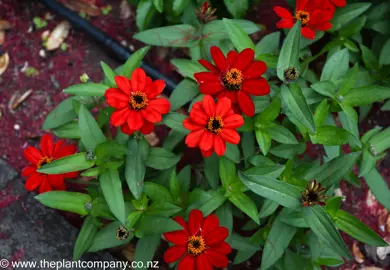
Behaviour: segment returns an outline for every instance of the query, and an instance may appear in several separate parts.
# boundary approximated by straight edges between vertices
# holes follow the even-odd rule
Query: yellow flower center
[[[231,68],[230,70],[226,72],[227,73],[223,76],[222,80],[226,89],[229,90],[233,91],[237,91],[241,89],[241,87],[243,80],[243,76],[241,71],[235,68]]]
[[[202,238],[204,237],[192,235],[194,236],[190,236],[187,242],[187,249],[190,254],[194,256],[200,255],[202,253],[207,249],[204,239]]]
[[[137,111],[142,109],[146,107],[148,105],[148,101],[149,102],[145,93],[137,91],[137,92],[132,93],[132,94],[129,99],[129,105],[132,109]]]
[[[307,25],[309,23],[310,19],[310,13],[306,11],[300,10],[298,11],[296,11],[295,18],[296,16],[296,20],[300,20],[301,21],[303,26]]]
[[[216,117],[211,117],[209,118],[206,126],[206,130],[215,134],[220,134],[218,133],[222,132],[222,129],[224,125],[224,123],[222,117],[218,116],[214,116]]]
[[[44,157],[43,157],[38,161],[37,166],[38,169],[42,166],[46,164],[51,163],[53,160],[54,159],[46,156]]]

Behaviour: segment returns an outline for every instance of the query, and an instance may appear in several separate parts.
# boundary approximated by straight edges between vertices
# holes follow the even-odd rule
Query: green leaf
[[[379,68],[379,62],[376,56],[369,48],[362,44],[360,44],[360,45],[362,52],[363,61],[366,67],[371,70],[378,70]]]
[[[265,244],[262,256],[261,265],[261,270],[267,269],[276,263],[283,255],[290,242],[295,234],[297,229],[282,222],[278,216],[273,223]]]
[[[329,113],[329,107],[330,107],[327,101],[327,99],[324,99],[317,107],[315,112],[314,115],[314,121],[316,125],[317,126],[321,126],[324,122]]]
[[[356,106],[367,105],[371,104],[378,101],[384,100],[390,98],[390,88],[375,85],[371,85],[352,89],[342,97],[342,104],[354,107]]]
[[[77,213],[81,215],[87,215],[88,213],[86,208],[86,204],[92,202],[92,198],[87,194],[79,193],[75,192],[59,191],[50,191],[38,195],[34,197],[44,205],[55,209]]]
[[[219,160],[219,166],[217,166],[217,168],[219,167],[219,175],[221,179],[222,185],[226,190],[232,183],[236,181],[237,177],[237,173],[235,164],[230,160],[224,157],[220,157]]]
[[[333,81],[328,81],[324,80],[326,81],[321,81],[317,83],[311,85],[312,90],[313,89],[320,94],[327,97],[334,98],[335,96],[335,85],[331,82]]]
[[[260,175],[269,177],[274,178],[279,178],[285,169],[285,166],[279,165],[267,165],[261,164],[263,165],[258,165],[249,169],[247,169],[244,173],[247,175]]]
[[[259,218],[264,218],[271,215],[276,211],[279,206],[279,204],[274,201],[269,199],[265,199],[259,212]]]
[[[97,167],[93,167],[95,168],[91,168],[85,171],[80,174],[81,176],[94,177],[98,176],[100,173],[100,169]]]
[[[153,3],[158,12],[161,13],[163,12],[164,5],[163,0],[153,0]]]
[[[179,132],[180,131],[171,130],[166,138],[164,139],[163,144],[163,148],[169,151],[173,151],[178,144],[186,137],[186,134]]]
[[[172,203],[168,202],[161,202],[157,201],[153,203],[148,207],[147,212],[148,214],[159,215],[168,217],[172,216],[176,214],[182,210],[182,208]]]
[[[95,154],[99,160],[105,157],[113,157],[122,158],[126,153],[127,155],[128,151],[127,147],[112,140],[98,144],[95,150]]]
[[[146,46],[146,47],[141,48],[132,54],[127,60],[123,66],[121,73],[121,75],[127,78],[130,78],[133,71],[141,65],[143,59],[149,50],[150,48],[150,46]]]
[[[389,65],[390,63],[390,39],[388,39],[382,48],[379,58],[379,63],[381,66],[385,65]]]
[[[190,131],[185,128],[184,129],[183,122],[187,117],[186,115],[179,113],[175,112],[171,112],[163,116],[163,123],[167,126],[171,128],[173,130],[180,132],[184,134],[188,134]]]
[[[164,201],[173,203],[173,199],[171,194],[167,188],[159,184],[158,184],[151,182],[145,182],[144,185],[144,193],[153,201],[164,202]]]
[[[235,18],[239,18],[243,16],[247,10],[248,8],[248,0],[224,0],[224,2],[228,10],[233,16]]]
[[[94,238],[92,243],[88,249],[88,252],[95,252],[101,250],[110,248],[127,244],[132,239],[133,235],[131,233],[131,235],[128,239],[124,240],[120,240],[116,239],[116,229],[118,229],[122,224],[118,221],[113,221],[106,226],[98,232],[97,233]]]
[[[289,89],[286,85],[282,85],[281,90],[282,98],[288,109],[300,123],[309,129],[313,133],[315,133],[315,125],[312,113],[306,102],[305,98],[299,85],[295,83],[291,84]]]
[[[220,162],[218,157],[215,153],[209,157],[205,158],[204,159],[204,173],[205,177],[212,189],[216,189],[218,187],[219,183],[219,170],[220,170],[219,166],[219,162]]]
[[[148,27],[151,22],[152,18],[156,15],[156,10],[154,6],[152,1],[146,0],[142,0],[138,3],[136,13],[136,22],[137,26],[139,29],[141,31]]]
[[[247,215],[254,221],[258,224],[260,225],[259,217],[258,215],[258,211],[256,205],[252,200],[252,199],[243,193],[239,192],[232,192],[229,197],[229,199],[233,204]]]
[[[173,153],[168,151],[163,148],[157,148],[155,147],[150,149],[148,158],[147,158],[146,162],[146,166],[159,170],[163,170],[168,169],[172,167],[178,163],[181,157],[181,155],[176,155]]]
[[[173,12],[177,15],[182,14],[186,7],[188,7],[190,1],[188,0],[174,0],[173,5]]]
[[[279,97],[273,99],[272,103],[269,104],[256,118],[255,123],[256,127],[261,128],[265,125],[268,124],[276,119],[279,115],[281,107],[281,101]]]
[[[59,127],[52,130],[52,131],[56,136],[60,138],[73,139],[78,139],[80,138],[80,134],[78,126],[78,124],[76,121],[72,121]]]
[[[367,17],[366,16],[362,16],[357,18],[341,30],[339,32],[339,36],[346,38],[352,37],[353,36],[361,31],[364,26],[366,22]]]
[[[109,87],[107,85],[95,83],[83,83],[81,84],[73,85],[63,90],[64,93],[80,96],[93,96],[100,97],[104,96],[104,95],[106,91]]]
[[[111,212],[104,198],[102,197],[97,197],[93,200],[92,204],[92,208],[91,213],[94,217],[100,217],[111,220],[115,220],[115,218]]]
[[[331,56],[327,61],[323,69],[320,80],[323,81],[329,80],[333,82],[334,84],[339,79],[343,77],[347,72],[349,68],[349,54],[348,49],[344,49],[340,51],[339,51]]]
[[[83,153],[79,153],[63,157],[64,158],[57,159],[40,167],[37,171],[38,172],[46,174],[59,174],[71,172],[79,171],[87,169],[91,167],[96,163],[94,161],[86,160],[86,153],[82,152]]]
[[[284,73],[286,69],[291,68],[295,68],[299,70],[299,57],[300,49],[301,27],[301,23],[299,19],[291,30],[290,29],[284,41],[281,51],[279,55],[279,59],[277,65],[277,74],[280,80],[284,82]]]
[[[262,38],[256,45],[255,52],[256,57],[260,55],[267,54],[276,53],[279,51],[280,41],[280,32],[278,31],[279,32],[274,32],[267,35]]]
[[[183,77],[187,77],[192,79],[195,80],[194,75],[194,73],[203,72],[203,71],[207,71],[204,67],[197,62],[195,61],[184,59],[172,59],[171,62],[178,70],[178,71]],[[198,92],[196,93],[199,93],[199,89]],[[182,90],[185,91],[187,90]]]
[[[308,228],[308,226],[306,222],[303,217],[303,215],[301,209],[297,210],[287,209],[289,208],[283,208],[279,215],[280,219],[285,223],[292,226],[300,228]]]
[[[233,21],[225,18],[224,17],[223,22],[226,28],[227,33],[229,36],[235,48],[240,52],[245,49],[248,48],[255,49],[255,46],[253,42],[245,31],[238,25]]]
[[[100,63],[104,73],[105,77],[109,84],[108,85],[112,87],[116,87],[116,83],[114,78],[116,75],[114,71],[105,63],[102,60]]]
[[[294,134],[288,129],[280,125],[276,125],[266,129],[270,136],[271,136],[272,140],[274,140],[280,143],[287,144],[297,144],[299,143],[296,138]]]
[[[332,25],[332,31],[334,32],[340,29],[340,28],[359,16],[368,9],[371,5],[371,3],[349,3],[346,7],[338,9],[336,9],[335,15],[331,21]]]
[[[158,215],[155,215],[144,213],[138,222],[138,225],[136,231],[136,236],[140,238],[145,238],[143,237],[148,236],[156,234],[161,234],[167,232],[178,230],[181,230],[182,228],[179,224],[175,222],[172,218]],[[150,225],[153,224],[153,226]]]
[[[222,205],[223,205],[227,198],[225,197],[223,191],[221,190],[217,190],[219,191],[214,191],[211,193],[212,197],[204,203],[200,205],[197,209],[198,209],[206,216],[210,215],[211,213],[217,209]]]
[[[381,175],[377,170],[378,169],[374,169],[369,172],[369,173],[365,175],[365,181],[375,197],[377,201],[378,201],[388,210],[390,210],[390,190],[387,184]]]
[[[126,157],[125,178],[131,192],[136,199],[140,199],[143,189],[144,185],[145,169],[144,161],[141,155],[139,143],[138,143],[137,139],[134,138],[128,141],[128,148],[129,152]]]
[[[278,157],[286,159],[290,159],[299,154],[303,154],[306,149],[306,143],[302,142],[298,144],[282,144],[270,149],[270,153]]]
[[[255,132],[257,142],[260,148],[263,155],[267,155],[271,146],[271,137],[269,133],[266,130],[256,129]]]
[[[126,227],[128,230],[132,229],[137,222],[140,218],[144,212],[142,211],[137,210],[132,212],[128,215],[126,222]]]
[[[374,136],[368,141],[368,142],[370,146],[370,150],[373,155],[375,156],[383,152],[390,147],[390,139],[389,141],[390,133],[390,127],[387,128]]]
[[[239,163],[240,161],[241,156],[240,155],[240,151],[238,147],[238,145],[234,144],[226,143],[226,151],[224,155],[224,157],[228,158],[229,159],[235,163]]]
[[[349,141],[354,143],[358,142],[360,143],[358,139],[352,134],[346,130],[342,128],[339,128],[335,126],[326,125],[322,125],[324,126],[317,127],[317,131],[314,135],[310,135],[311,139],[314,144],[322,144],[327,146],[331,146],[342,145],[348,143]]]
[[[292,208],[296,208],[300,206],[301,190],[296,187],[291,185],[266,176],[256,175],[246,175],[240,172],[238,174],[242,182],[251,190],[255,193],[263,197],[267,198],[276,202],[286,207]]]
[[[228,202],[225,203],[217,209],[215,213],[218,218],[220,222],[220,226],[226,227],[229,231],[231,233],[232,233],[233,221],[233,217],[232,213],[231,204]]]
[[[361,139],[362,143],[366,143],[374,136],[379,133],[382,129],[382,127],[378,126],[377,126],[372,129],[368,131],[363,135]]]
[[[335,224],[337,228],[343,231],[355,239],[371,246],[388,246],[389,244],[384,240],[375,232],[369,228],[362,222],[358,219],[352,215],[342,210],[338,210],[335,219]]]
[[[81,141],[88,151],[89,150],[95,150],[95,149],[97,145],[106,141],[106,139],[102,131],[99,127],[91,113],[83,106],[85,105],[81,105],[79,115],[79,126]]]
[[[173,198],[177,203],[181,203],[181,193],[179,181],[177,177],[176,170],[173,170],[173,172],[170,178],[170,192]]]
[[[120,180],[118,172],[113,170],[107,170],[99,175],[100,187],[103,193],[105,199],[111,211],[118,220],[124,224],[125,224],[125,207],[121,180]]]
[[[217,41],[225,40],[229,39],[229,37],[226,33],[225,23],[221,20],[213,20],[205,25],[202,34],[203,32],[203,41],[205,44],[208,43],[214,43]],[[259,31],[261,28],[256,24],[251,21],[245,20],[235,19],[231,19],[231,21],[235,23],[238,26],[247,34],[252,34]]]
[[[155,262],[157,261],[153,261],[153,258],[159,246],[160,242],[160,236],[159,234],[155,234],[144,238],[139,239],[136,245],[134,257],[134,261],[139,262],[142,267],[135,267],[138,269],[146,270],[148,269],[155,268]]]
[[[75,245],[73,253],[73,260],[77,261],[88,249],[92,243],[96,234],[98,230],[98,226],[96,225],[97,221],[93,216],[87,216],[84,221],[77,239]]]
[[[189,102],[196,96],[199,94],[199,85],[196,83],[188,79],[183,79],[173,91],[169,99],[171,106],[171,111],[175,111]]]
[[[137,33],[132,37],[143,42],[150,45],[170,47],[192,47],[196,45],[199,41],[196,35],[196,30],[193,26],[186,24],[182,24],[178,25],[170,26],[155,28],[151,29]]]

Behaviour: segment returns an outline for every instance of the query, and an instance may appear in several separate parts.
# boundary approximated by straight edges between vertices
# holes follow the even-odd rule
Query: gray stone
[[[17,173],[14,169],[1,159],[0,160],[0,190],[4,189],[9,182],[16,177]]]

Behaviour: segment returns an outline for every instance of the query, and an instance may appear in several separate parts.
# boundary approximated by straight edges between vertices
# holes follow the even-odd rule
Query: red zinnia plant
[[[213,213],[204,219],[202,212],[198,210],[192,210],[189,216],[188,223],[180,216],[174,218],[174,220],[182,226],[183,230],[164,233],[165,238],[174,245],[167,250],[164,255],[165,262],[170,263],[181,260],[178,266],[178,270],[209,270],[214,268],[212,267],[223,268],[228,266],[228,259],[226,255],[232,252],[230,245],[224,241],[228,237],[229,233],[228,229],[224,227],[220,227],[218,218]]]
[[[73,145],[64,145],[64,141],[60,139],[57,143],[53,143],[52,137],[46,133],[41,139],[40,144],[40,150],[34,147],[29,146],[25,149],[24,154],[27,160],[32,163],[23,169],[22,175],[28,178],[25,184],[25,186],[28,191],[32,191],[39,187],[39,193],[44,193],[53,189],[58,190],[66,190],[64,178],[74,178],[78,176],[78,172],[74,172],[50,175],[37,172],[40,167],[55,160],[75,153],[77,148]]]
[[[330,0],[315,0],[311,1],[307,0],[297,0],[296,7],[295,18],[288,10],[284,8],[279,6],[275,6],[274,10],[281,19],[277,24],[277,28],[287,28],[289,29],[293,27],[295,21],[300,20],[302,24],[301,34],[305,37],[309,39],[314,39],[316,34],[315,31],[325,31],[331,29],[332,25],[330,21],[333,17],[334,13],[334,8],[328,1]]]
[[[118,88],[109,88],[105,93],[106,100],[109,105],[116,109],[111,116],[111,123],[115,126],[120,126],[123,133],[127,134],[131,134],[139,130],[144,134],[148,134],[152,132],[154,128],[154,123],[160,122],[162,119],[162,114],[167,114],[170,109],[170,104],[168,100],[163,98],[156,98],[162,92],[165,87],[165,82],[161,80],[152,81],[150,77],[147,77],[143,69],[137,68],[133,72],[130,80],[123,76],[115,76],[115,80]]]
[[[243,125],[244,121],[242,116],[234,113],[231,107],[231,101],[227,98],[221,98],[216,105],[212,96],[206,95],[201,102],[196,102],[193,106],[190,112],[190,117],[183,121],[183,126],[192,132],[186,137],[185,143],[189,147],[199,147],[205,157],[210,156],[215,151],[220,156],[224,155],[226,148],[226,142],[233,144],[238,144],[240,141],[240,136],[235,129]]]
[[[266,79],[262,78],[261,75],[266,72],[267,68],[266,64],[261,61],[254,61],[254,51],[249,48],[245,49],[239,53],[231,50],[226,57],[218,47],[214,46],[210,49],[215,66],[204,59],[198,62],[210,71],[195,73],[194,76],[200,85],[200,93],[211,95],[218,98],[227,97],[235,104],[237,104],[243,113],[248,116],[254,116],[255,110],[254,103],[249,95],[262,96],[270,93],[270,87]]]

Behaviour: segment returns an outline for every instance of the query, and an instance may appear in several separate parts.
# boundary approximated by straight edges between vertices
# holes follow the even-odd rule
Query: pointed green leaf
[[[139,199],[142,193],[144,185],[145,169],[144,161],[141,155],[140,151],[140,147],[137,139],[134,138],[128,141],[128,148],[129,152],[126,156],[125,178],[131,192],[136,199]]]
[[[353,107],[355,106],[368,105],[378,101],[384,100],[390,98],[390,88],[386,87],[378,86],[374,85],[371,85],[367,86],[356,88],[351,89],[349,92],[342,97],[342,104],[348,105]]]
[[[127,60],[123,66],[121,73],[121,75],[129,79],[131,78],[131,75],[133,71],[137,68],[141,66],[144,56],[146,55],[150,48],[150,46],[146,46],[146,47],[141,48],[132,54]]]
[[[255,46],[253,42],[245,31],[238,25],[232,20],[231,20],[224,18],[223,20],[224,26],[225,24],[226,31],[230,38],[234,46],[237,50],[239,52],[247,48],[255,49]]]
[[[260,224],[258,213],[258,211],[256,205],[248,196],[243,193],[239,192],[234,192],[230,194],[229,199],[236,207],[242,211],[258,224]]]
[[[134,261],[139,262],[143,262],[139,264],[143,266],[141,267],[137,267],[137,269],[144,270],[154,268],[154,263],[153,258],[160,243],[161,238],[159,234],[155,234],[144,238],[139,239],[137,243],[135,248]]]
[[[337,31],[349,22],[361,15],[364,12],[371,6],[371,3],[367,2],[369,3],[349,3],[346,7],[338,9],[337,9],[335,14],[331,22],[333,26],[332,29],[333,32]]]
[[[37,172],[48,174],[59,174],[71,172],[79,171],[87,169],[91,167],[95,164],[95,162],[87,159],[86,156],[86,152],[81,152],[83,153],[79,153],[63,157],[64,158],[57,159],[51,162],[44,165],[37,170]]]
[[[100,63],[103,70],[104,74],[109,86],[114,87],[116,87],[116,83],[114,78],[116,75],[114,71],[105,63],[102,60]]]
[[[339,79],[343,77],[347,72],[349,68],[349,54],[348,49],[344,49],[332,55],[327,61],[323,69],[321,76],[321,81],[331,80],[334,84]]]
[[[87,216],[82,226],[79,234],[75,244],[73,255],[73,260],[78,261],[85,251],[86,252],[92,243],[96,234],[98,230],[98,226],[96,225],[97,221],[93,216]]]
[[[369,187],[378,202],[379,201],[386,209],[390,210],[390,190],[386,182],[381,175],[377,170],[378,169],[374,169],[365,175],[365,181]]]
[[[188,79],[183,79],[177,86],[173,91],[169,99],[171,106],[171,111],[175,111],[189,102],[196,96],[199,94],[199,85],[193,81]]]
[[[288,129],[280,125],[276,125],[266,129],[269,134],[271,137],[271,139],[280,143],[287,144],[297,144],[299,143],[296,138],[294,134]]]
[[[97,145],[106,141],[106,139],[102,131],[99,127],[91,113],[83,106],[85,105],[81,105],[79,115],[79,126],[81,141],[88,151],[89,150],[95,150],[95,149]]]
[[[98,232],[97,233],[94,238],[92,243],[88,249],[88,252],[95,252],[101,250],[119,246],[127,244],[132,239],[133,235],[129,233],[130,237],[125,240],[118,240],[116,237],[116,229],[118,229],[122,224],[118,221],[113,221],[106,226]]]
[[[104,95],[106,91],[109,87],[107,85],[95,83],[83,83],[81,84],[73,85],[63,90],[63,92],[68,93],[66,94],[71,94],[79,96],[93,96],[100,97],[104,96]]]
[[[146,162],[146,166],[159,170],[163,170],[168,169],[172,167],[178,163],[181,157],[181,155],[176,155],[173,153],[168,151],[163,148],[157,148],[155,147],[150,149],[148,158],[147,158]]]

